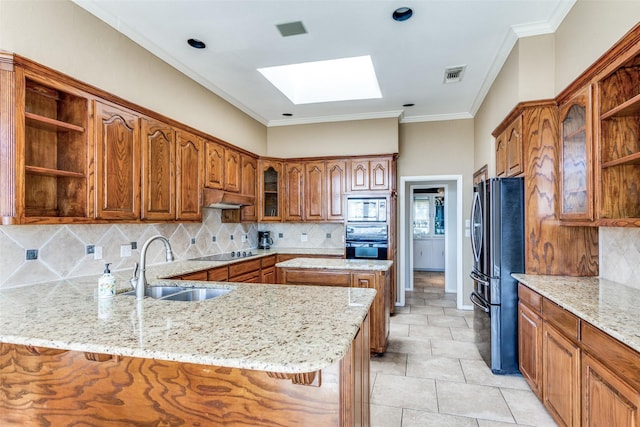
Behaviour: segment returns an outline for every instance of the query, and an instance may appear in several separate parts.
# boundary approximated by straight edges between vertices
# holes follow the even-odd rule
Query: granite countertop
[[[393,261],[383,260],[348,259],[316,258],[307,258],[301,257],[277,263],[275,267],[284,268],[326,269],[362,270],[367,271],[388,271],[393,264]]]
[[[146,268],[150,285],[200,286],[230,288],[232,292],[217,298],[199,302],[164,301],[147,298],[139,302],[133,297],[122,295],[109,299],[96,300],[97,276],[86,277],[0,290],[0,342],[99,353],[287,373],[311,372],[332,365],[345,355],[375,296],[375,291],[371,289],[336,287],[180,281],[161,278],[229,264],[225,262],[178,261]],[[127,274],[117,273],[119,292],[129,288]]]
[[[631,287],[618,283],[594,277],[547,276],[541,275],[514,274],[512,276],[525,285],[560,306],[624,343],[635,350],[640,352],[640,319],[637,314],[640,306],[640,289]]]

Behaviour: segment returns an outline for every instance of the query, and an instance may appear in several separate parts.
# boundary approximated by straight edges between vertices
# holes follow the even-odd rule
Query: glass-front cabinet
[[[274,221],[278,222],[282,220],[281,203],[281,191],[283,164],[280,162],[265,160],[260,162],[260,169],[262,176],[260,182],[260,221]]]
[[[560,154],[561,158],[560,165],[560,218],[564,221],[592,221],[593,217],[592,150],[591,86],[587,86],[581,90],[560,107],[561,135]]]

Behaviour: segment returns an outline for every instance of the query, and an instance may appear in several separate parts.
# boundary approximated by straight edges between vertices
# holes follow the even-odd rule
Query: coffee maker
[[[273,244],[273,240],[270,236],[270,231],[258,231],[258,249],[270,249],[270,245],[272,245]]]

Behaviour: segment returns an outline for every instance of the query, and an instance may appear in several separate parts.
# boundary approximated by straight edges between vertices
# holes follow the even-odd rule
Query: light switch
[[[99,260],[102,259],[102,246],[95,246],[94,249],[94,258],[95,260]]]
[[[120,256],[123,257],[130,257],[132,254],[131,244],[125,244],[120,246]]]

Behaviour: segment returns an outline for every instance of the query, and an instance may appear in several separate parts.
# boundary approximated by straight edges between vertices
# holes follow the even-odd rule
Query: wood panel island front
[[[369,425],[369,330],[368,313],[375,296],[375,290],[322,286],[267,285],[224,282],[196,282],[156,279],[150,285],[224,287],[232,290],[226,295],[200,302],[165,301],[148,298],[138,302],[134,297],[119,294],[114,298],[102,300],[95,299],[97,276],[0,290],[0,425],[159,425],[360,426]],[[183,271],[188,263],[178,262],[175,267]],[[120,277],[123,286],[127,278]]]

